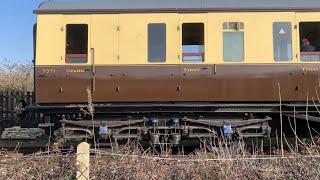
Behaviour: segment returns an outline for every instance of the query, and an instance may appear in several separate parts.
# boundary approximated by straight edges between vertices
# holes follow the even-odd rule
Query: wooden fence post
[[[3,110],[4,113],[3,113],[5,117],[4,120],[8,122],[8,93],[9,95],[8,91],[6,91],[3,96],[4,107]]]
[[[76,176],[77,180],[88,180],[89,178],[89,169],[90,161],[89,163],[90,155],[90,151],[89,153],[90,147],[89,143],[83,142],[77,146],[77,160],[76,164],[77,168],[77,174]]]
[[[7,96],[8,101],[6,102],[8,103],[7,106],[7,113],[8,121],[10,121],[12,123],[13,120],[11,115],[13,114],[11,114],[12,110],[12,93],[9,89]]]
[[[3,121],[3,113],[4,101],[3,98],[4,100],[3,92],[0,92],[0,121]]]

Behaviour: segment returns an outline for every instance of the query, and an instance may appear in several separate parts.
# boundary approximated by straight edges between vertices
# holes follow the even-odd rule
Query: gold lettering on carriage
[[[200,72],[200,69],[198,68],[184,68],[184,72],[188,72],[193,73]]]
[[[319,67],[302,67],[302,71],[305,72],[318,72],[319,71]]]
[[[66,72],[69,73],[84,73],[85,72],[84,69],[66,69]]]
[[[55,69],[49,68],[44,68],[46,69],[42,69],[42,72],[45,74],[54,74],[55,73]]]

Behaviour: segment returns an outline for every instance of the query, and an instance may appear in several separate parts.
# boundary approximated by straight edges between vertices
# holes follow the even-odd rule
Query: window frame
[[[68,64],[87,64],[89,61],[89,24],[85,23],[78,23],[72,24],[74,23],[69,23],[65,25],[65,63]],[[86,28],[86,52],[85,54],[79,53],[68,53],[68,26],[77,26],[77,25],[81,26],[85,26]],[[79,61],[77,62],[72,60],[70,61],[69,59],[71,55],[71,58],[84,58],[87,60],[85,61]],[[72,57],[73,56],[75,57]]]
[[[180,34],[181,38],[180,44],[181,50],[181,62],[184,63],[188,64],[189,63],[205,63],[206,61],[206,57],[205,59],[206,53],[206,23],[204,22],[198,21],[196,22],[182,22],[181,25],[181,30]],[[193,54],[195,54],[195,56],[200,56],[200,54],[201,54],[202,58],[202,60],[201,61],[195,60],[184,60],[184,57],[186,53],[184,53],[183,48],[184,44],[183,43],[183,35],[184,31],[183,30],[183,25],[186,24],[201,24],[203,29],[202,28],[203,32],[202,34],[203,38],[203,45],[200,45],[198,46],[202,46],[203,51],[202,53],[191,53],[188,55],[186,55],[192,57]]]
[[[320,21],[310,21],[306,20],[304,21],[299,21],[298,24],[298,46],[299,58],[299,62],[306,63],[320,63],[320,50],[318,51],[317,52],[315,48],[315,51],[313,52],[302,52],[301,49],[301,24],[304,23],[318,23],[320,27]],[[311,54],[317,55],[319,56],[319,60],[302,60],[302,55],[309,55],[307,54],[313,55]],[[316,46],[314,47],[316,48]]]
[[[166,63],[167,61],[167,24],[163,22],[159,23],[148,23],[147,26],[147,59],[148,63]],[[164,44],[164,59],[150,59],[150,35],[149,37],[150,33],[149,28],[150,25],[164,25],[164,41],[166,41],[162,44]]]
[[[244,63],[245,61],[245,23],[243,22],[237,22],[231,21],[233,22],[223,22],[222,25],[222,58],[224,63]],[[242,59],[234,60],[229,60],[225,58],[225,47],[224,49],[225,43],[225,33],[242,33]],[[235,23],[239,24],[236,26],[239,28],[224,28],[227,27],[231,27],[226,23]]]
[[[272,24],[272,44],[273,54],[272,52],[273,56],[273,61],[277,63],[284,63],[293,62],[294,58],[293,55],[294,51],[293,46],[293,29],[292,22],[288,21],[274,21]],[[280,24],[281,23],[288,23],[290,26],[290,31],[291,33],[289,37],[290,37],[291,47],[291,58],[285,59],[287,60],[281,59],[277,60],[276,58],[275,49],[275,25],[276,23]]]

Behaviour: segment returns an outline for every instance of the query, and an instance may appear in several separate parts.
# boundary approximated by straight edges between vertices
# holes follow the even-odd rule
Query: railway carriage
[[[221,127],[231,125],[232,131],[242,137],[262,137],[270,135],[270,122],[277,124],[280,112],[289,117],[293,116],[318,122],[317,111],[318,103],[320,48],[320,2],[312,0],[285,0],[281,1],[269,0],[242,1],[232,0],[161,0],[103,0],[95,1],[61,2],[45,2],[34,11],[37,15],[37,22],[35,26],[35,81],[36,105],[27,107],[27,112],[38,112],[42,114],[40,122],[54,121],[56,127],[62,122],[62,130],[65,138],[79,137],[79,132],[91,135],[96,132],[87,129],[91,124],[86,118],[84,111],[88,100],[93,102],[96,127],[106,124],[110,129],[111,136],[116,139],[147,138],[154,144],[160,143],[165,135],[176,145],[181,139],[213,137],[219,135]]]

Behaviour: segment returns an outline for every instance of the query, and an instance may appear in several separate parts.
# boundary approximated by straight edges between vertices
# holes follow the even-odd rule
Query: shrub
[[[9,90],[16,91],[33,91],[33,86],[34,88],[33,81],[33,65],[31,64],[19,64],[17,63],[4,58],[0,62],[0,91],[5,91]]]

